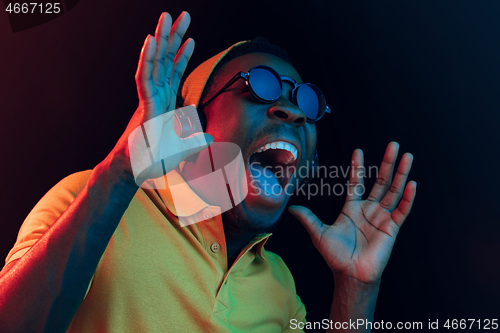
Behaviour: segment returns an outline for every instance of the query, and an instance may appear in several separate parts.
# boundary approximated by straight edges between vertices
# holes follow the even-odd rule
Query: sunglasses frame
[[[317,118],[313,119],[306,116],[308,122],[315,122],[322,118],[325,113],[331,113],[331,109],[327,106],[325,96],[318,87],[313,84],[309,83],[298,84],[293,78],[286,76],[280,76],[273,68],[263,65],[253,66],[247,73],[241,71],[238,73],[225,85],[210,98],[199,106],[200,109],[206,106],[227,89],[239,79],[244,79],[246,84],[249,88],[249,90],[254,98],[263,103],[270,104],[280,99],[281,93],[276,99],[268,100],[261,97],[254,91],[250,82],[250,78],[252,70],[257,69],[264,69],[272,73],[277,78],[280,85],[281,92],[283,88],[283,81],[287,81],[294,85],[292,92],[292,102],[298,106],[297,97],[297,92],[301,85],[306,85],[312,88],[318,96],[319,102],[324,104],[324,108],[321,114]]]

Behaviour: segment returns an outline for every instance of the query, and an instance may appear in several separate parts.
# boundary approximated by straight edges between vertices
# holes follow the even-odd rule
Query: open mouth
[[[273,141],[257,149],[250,157],[250,171],[255,185],[259,186],[266,194],[275,196],[280,195],[289,183],[294,173],[298,154],[298,150],[293,144],[282,141]]]

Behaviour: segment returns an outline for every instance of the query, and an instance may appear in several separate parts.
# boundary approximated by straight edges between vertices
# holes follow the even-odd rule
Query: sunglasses
[[[283,88],[283,80],[291,83],[294,87],[291,92],[291,101],[303,111],[307,118],[307,122],[316,122],[326,113],[331,113],[330,108],[326,105],[326,101],[324,96],[320,89],[314,85],[309,83],[298,84],[293,78],[286,76],[281,76],[274,70],[268,66],[260,65],[250,69],[248,73],[240,72],[233,77],[229,82],[203,104],[200,108],[204,107],[227,89],[239,79],[244,79],[253,97],[263,103],[269,104],[278,100],[282,94]]]

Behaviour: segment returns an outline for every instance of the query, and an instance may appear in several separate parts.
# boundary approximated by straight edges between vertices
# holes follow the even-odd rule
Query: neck
[[[236,227],[229,223],[224,223],[224,230],[227,250],[227,254],[228,268],[231,267],[243,248],[257,235],[257,233],[243,230],[240,228]]]
[[[184,179],[190,181],[192,185],[192,190],[204,201],[214,206],[222,206],[226,204],[224,196],[217,195],[217,193],[227,193],[227,186],[225,182],[211,182],[205,181],[204,177],[206,173],[204,166],[211,165],[211,150],[216,150],[216,156],[232,157],[228,152],[223,153],[220,151],[228,148],[226,146],[213,144],[210,149],[204,150],[198,154],[190,156],[179,170]],[[239,218],[235,207],[229,211],[223,214],[223,223],[226,242],[228,267],[230,268],[243,249],[259,232],[248,230]]]

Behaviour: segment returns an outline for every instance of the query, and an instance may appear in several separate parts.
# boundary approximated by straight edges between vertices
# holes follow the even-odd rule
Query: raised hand
[[[167,13],[162,13],[155,31],[155,37],[147,36],[142,49],[135,78],[139,97],[139,106],[129,123],[127,128],[114,149],[115,155],[126,157],[122,163],[129,173],[134,175],[136,183],[140,186],[144,180],[159,177],[175,168],[181,161],[191,154],[198,152],[207,147],[207,143],[213,142],[213,138],[207,134],[196,133],[185,139],[179,138],[174,131],[174,113],[177,93],[181,79],[194,50],[194,40],[190,38],[181,46],[182,40],[190,24],[190,15],[184,11],[172,25],[172,17]]]
[[[163,13],[160,18],[155,33],[155,37],[148,35],[143,46],[136,74],[136,81],[140,104],[139,106],[148,113],[152,118],[171,110],[175,109],[176,96],[180,82],[188,63],[194,50],[194,40],[190,38],[181,46],[182,40],[190,24],[190,16],[187,12],[183,12],[172,26],[172,19],[169,13]]]
[[[309,233],[315,246],[319,250],[334,274],[356,279],[363,283],[378,283],[389,259],[395,240],[401,226],[410,212],[416,193],[416,182],[405,183],[411,168],[413,157],[409,152],[403,155],[395,176],[392,181],[393,172],[400,146],[395,142],[391,142],[387,148],[379,172],[377,180],[367,200],[361,200],[363,186],[363,154],[361,150],[355,150],[352,156],[348,195],[344,206],[337,220],[331,225],[323,224],[313,212],[303,206],[290,206],[289,211],[300,220]]]

